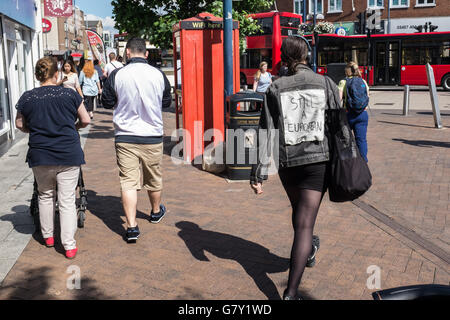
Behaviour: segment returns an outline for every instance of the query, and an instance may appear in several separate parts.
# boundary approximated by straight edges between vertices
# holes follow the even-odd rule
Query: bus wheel
[[[450,74],[448,74],[444,76],[442,80],[442,86],[446,91],[450,91]]]

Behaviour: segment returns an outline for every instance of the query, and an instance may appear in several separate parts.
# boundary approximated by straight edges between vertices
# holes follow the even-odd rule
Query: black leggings
[[[280,177],[291,204],[293,212],[292,217],[292,222],[294,230],[294,239],[291,252],[289,277],[288,284],[285,294],[292,296],[296,296],[298,287],[300,283],[307,261],[308,257],[311,253],[312,249],[312,239],[314,226],[321,202],[326,189],[326,183],[323,184],[325,187],[320,191],[304,186],[304,181],[309,179],[308,174],[302,180],[295,184],[284,174],[280,174]],[[320,170],[318,167],[318,171],[323,171],[322,179],[326,182],[327,170]],[[313,180],[317,181],[317,174],[315,174]],[[298,170],[305,169],[298,166]]]

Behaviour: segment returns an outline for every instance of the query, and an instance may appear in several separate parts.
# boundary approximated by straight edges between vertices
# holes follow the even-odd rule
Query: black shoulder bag
[[[351,129],[348,123],[346,112],[344,108],[328,111],[329,142],[330,148],[330,170],[329,185],[328,189],[330,201],[337,202],[353,201],[365,193],[372,186],[372,175],[366,162],[361,156]],[[333,98],[336,105],[341,106],[333,92]],[[328,81],[326,81],[327,87],[329,86]]]

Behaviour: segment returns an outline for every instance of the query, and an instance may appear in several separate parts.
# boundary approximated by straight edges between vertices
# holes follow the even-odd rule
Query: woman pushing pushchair
[[[35,72],[36,79],[41,82],[41,87],[30,90],[23,94],[16,106],[17,110],[16,125],[21,131],[29,133],[29,148],[27,156],[27,162],[32,169],[38,186],[39,210],[40,225],[43,238],[47,247],[54,247],[54,229],[55,201],[57,193],[59,211],[60,215],[61,241],[66,253],[66,258],[74,259],[78,249],[74,237],[77,229],[76,188],[79,180],[80,166],[85,163],[84,156],[77,130],[87,126],[90,122],[90,118],[84,106],[81,96],[73,90],[57,86],[58,74],[57,62],[48,56],[37,61]]]

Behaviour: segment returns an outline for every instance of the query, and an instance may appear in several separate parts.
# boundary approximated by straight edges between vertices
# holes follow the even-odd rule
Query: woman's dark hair
[[[284,39],[282,43],[281,50],[281,57],[282,61],[286,63],[289,69],[290,73],[295,73],[296,66],[307,60],[308,52],[308,47],[306,43],[303,39],[296,37],[291,36]]]
[[[42,83],[53,77],[58,70],[58,64],[56,59],[48,56],[38,60],[35,67],[35,75],[37,80]]]
[[[75,66],[72,60],[68,59],[64,61],[62,67],[63,67],[62,69],[64,72],[64,67],[67,63],[68,64],[71,66],[71,72],[73,73],[77,73],[76,67]]]
[[[94,66],[99,65],[99,61],[100,60],[96,59],[94,61]]]

